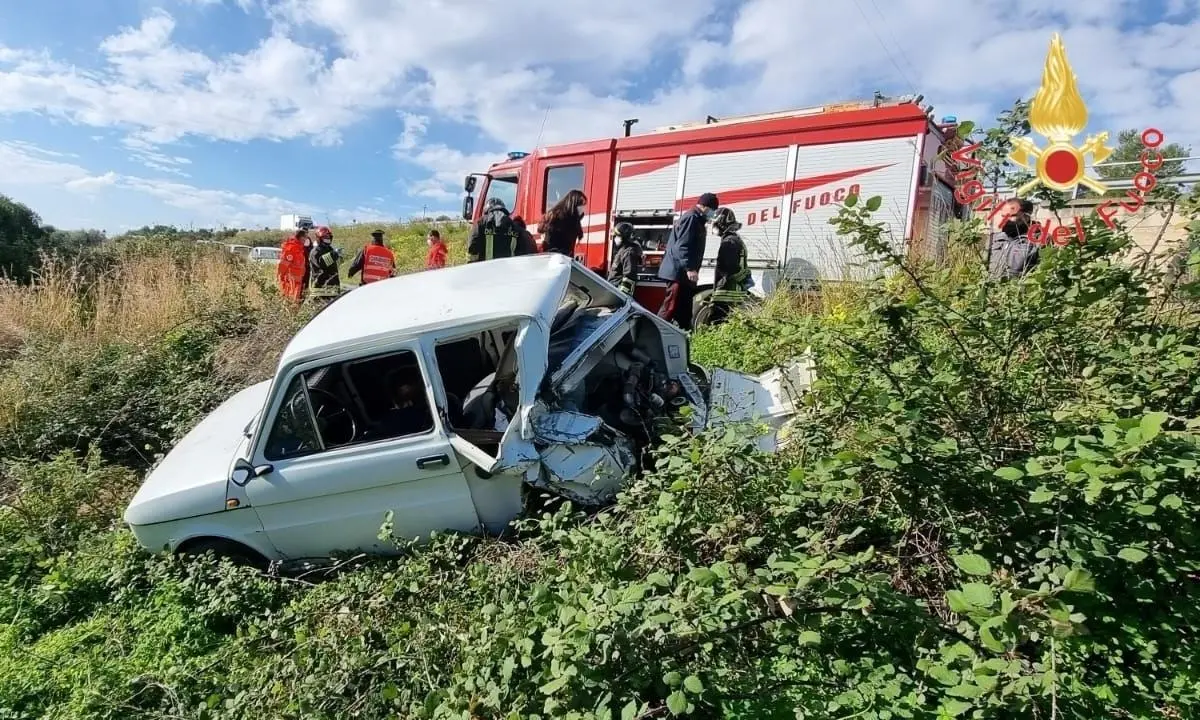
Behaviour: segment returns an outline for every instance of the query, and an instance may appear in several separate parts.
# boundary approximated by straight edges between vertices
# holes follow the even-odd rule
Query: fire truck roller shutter
[[[789,146],[762,149],[688,156],[682,204],[691,207],[702,192],[714,192],[720,199],[723,207],[729,207],[743,224],[741,235],[746,244],[749,261],[756,266],[779,263],[779,237],[782,213],[785,207]],[[714,265],[720,240],[710,227],[705,249],[705,267]]]
[[[908,223],[908,214],[912,196],[917,189],[912,185],[916,160],[916,137],[904,137],[799,147],[790,206],[791,217],[787,243],[784,273],[793,282],[819,279],[850,280],[873,275],[879,268],[854,267],[862,261],[828,222],[838,211],[847,195],[856,192],[862,200],[880,195],[884,201],[875,216],[877,221],[885,223],[891,236],[902,250]]]

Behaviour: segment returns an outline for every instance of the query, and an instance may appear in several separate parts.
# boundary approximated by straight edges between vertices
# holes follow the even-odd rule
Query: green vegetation
[[[157,250],[109,248],[83,268],[52,266],[34,286],[0,285],[0,718],[615,718],[708,717],[753,718],[1184,718],[1200,716],[1200,534],[1200,324],[1197,283],[1165,285],[1155,271],[1120,262],[1129,238],[1089,220],[1087,246],[1048,249],[1031,277],[1000,285],[983,280],[973,248],[962,246],[949,266],[916,265],[893,255],[872,215],[879,202],[853,198],[838,220],[848,237],[892,268],[887,280],[803,298],[781,297],[695,339],[696,360],[756,372],[811,347],[820,377],[779,456],[757,454],[739,428],[698,438],[669,437],[654,470],[632,483],[614,508],[586,518],[566,508],[524,521],[519,540],[440,537],[395,559],[352,563],[334,573],[275,579],[205,559],[189,562],[143,554],[119,523],[120,511],[152,458],[232,389],[270,374],[278,349],[299,322],[258,275],[219,251],[159,242]],[[401,245],[407,268],[424,252],[415,236]]]

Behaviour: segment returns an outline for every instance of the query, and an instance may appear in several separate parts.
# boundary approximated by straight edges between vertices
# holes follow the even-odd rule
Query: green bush
[[[846,234],[888,268],[888,275],[851,298],[803,312],[779,302],[695,337],[696,359],[756,372],[811,347],[819,375],[778,456],[758,453],[741,427],[665,439],[653,470],[629,485],[613,508],[585,516],[568,507],[523,521],[518,540],[450,536],[327,576],[273,579],[206,560],[192,563],[145,556],[115,523],[121,502],[104,500],[101,514],[73,512],[93,502],[86,488],[120,485],[129,478],[99,462],[131,462],[119,442],[103,443],[85,461],[66,454],[47,464],[9,463],[28,516],[2,516],[7,599],[0,607],[0,718],[410,718],[646,718],[679,715],[744,718],[1185,718],[1200,715],[1198,489],[1200,458],[1200,329],[1189,285],[1165,294],[1160,276],[1118,263],[1126,237],[1089,224],[1087,246],[1046,249],[1037,271],[1018,281],[992,284],[973,272],[910,264],[893,254],[867,203],[852,202],[837,220]],[[212,349],[238,336],[227,319],[182,327],[125,372],[158,394],[121,421],[120,439],[161,448],[226,387],[213,380]],[[99,395],[75,415],[64,400],[20,425],[24,446],[52,456],[96,414],[111,417],[124,390]],[[82,375],[120,384],[122,375],[93,367],[120,362],[115,355],[73,366]],[[52,400],[51,384],[30,384],[31,391]],[[21,358],[12,367],[19,378],[33,377]]]

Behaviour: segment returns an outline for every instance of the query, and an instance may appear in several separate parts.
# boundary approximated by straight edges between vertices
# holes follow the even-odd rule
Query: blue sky
[[[44,0],[5,3],[0,30],[0,191],[26,203],[58,227],[100,227],[112,232],[149,223],[244,227],[276,226],[281,212],[311,214],[320,222],[367,221],[455,211],[463,173],[482,170],[508,150],[549,143],[619,134],[623,117],[639,117],[638,130],[716,115],[762,112],[885,94],[922,93],[940,115],[985,119],[1036,88],[1051,32],[1061,32],[1092,115],[1092,128],[1159,127],[1169,140],[1200,147],[1200,42],[1200,0],[983,0],[951,4],[929,0],[697,0],[687,6],[663,0],[528,0],[505,4],[476,0]]]

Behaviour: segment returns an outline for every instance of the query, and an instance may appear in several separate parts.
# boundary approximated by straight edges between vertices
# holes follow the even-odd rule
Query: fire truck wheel
[[[693,327],[699,327],[708,323],[711,312],[711,302],[712,288],[707,288],[697,292],[693,300]]]

